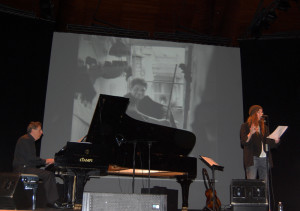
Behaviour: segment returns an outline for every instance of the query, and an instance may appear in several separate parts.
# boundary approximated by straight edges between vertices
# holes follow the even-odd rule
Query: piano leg
[[[89,178],[89,176],[87,176],[87,172],[85,170],[77,169],[75,171],[74,169],[75,177],[74,176],[75,184],[75,205],[74,209],[81,209],[82,207],[82,203],[83,197],[84,187],[86,183]]]
[[[74,175],[70,175],[66,174],[67,175],[61,175],[61,177],[64,181],[64,189],[63,202],[66,203],[66,207],[69,208],[73,208],[74,204],[74,184],[75,186],[74,179]]]
[[[182,193],[182,211],[187,211],[188,209],[188,204],[189,188],[191,183],[193,182],[192,179],[189,178],[185,176],[181,177],[177,177],[177,182],[181,185]]]

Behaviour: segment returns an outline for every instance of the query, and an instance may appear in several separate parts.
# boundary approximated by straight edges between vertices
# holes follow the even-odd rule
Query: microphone
[[[262,119],[264,122],[265,123],[269,126],[269,120],[270,120],[268,116],[269,115],[262,115]]]
[[[269,145],[267,144],[265,144],[265,152],[268,153],[269,151]]]

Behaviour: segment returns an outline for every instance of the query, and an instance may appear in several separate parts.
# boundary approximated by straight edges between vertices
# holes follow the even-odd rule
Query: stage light
[[[266,18],[266,20],[269,22],[273,22],[277,19],[277,15],[275,11],[276,10],[271,10],[267,13]]]
[[[277,18],[277,17],[276,13],[274,9],[271,10],[266,12],[266,15],[262,18],[261,22],[261,26],[265,29],[268,29],[270,27],[271,23],[273,23]]]
[[[288,0],[279,0],[277,7],[278,10],[287,11],[291,6]]]

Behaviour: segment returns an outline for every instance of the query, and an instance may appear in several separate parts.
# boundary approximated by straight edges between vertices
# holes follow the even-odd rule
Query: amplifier
[[[230,192],[231,192],[230,197],[231,204],[233,208],[233,211],[265,211],[268,209],[267,196],[267,191],[265,182],[262,180],[254,180],[248,179],[250,180],[240,179],[233,179],[231,183]]]
[[[83,197],[82,207],[82,211],[99,211],[97,210],[106,211],[142,211],[140,210],[147,211],[167,211],[167,195],[139,194],[126,194],[108,193],[104,193],[84,192]]]

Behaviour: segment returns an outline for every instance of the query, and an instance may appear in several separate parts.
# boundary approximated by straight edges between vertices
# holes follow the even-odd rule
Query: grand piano
[[[197,158],[187,156],[194,147],[196,138],[194,134],[187,131],[145,122],[134,119],[127,115],[126,112],[129,102],[128,98],[105,95],[100,95],[90,126],[87,136],[82,142],[68,142],[65,147],[55,154],[55,166],[56,172],[64,181],[64,199],[68,207],[81,208],[84,188],[87,181],[93,176],[102,176],[110,175],[129,176],[133,178],[133,192],[134,190],[134,177],[150,177],[169,178],[174,178],[181,185],[182,191],[182,205],[183,209],[187,209],[188,205],[188,200],[189,186],[196,177],[197,171]]]

